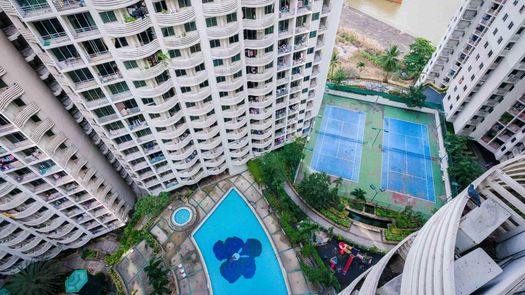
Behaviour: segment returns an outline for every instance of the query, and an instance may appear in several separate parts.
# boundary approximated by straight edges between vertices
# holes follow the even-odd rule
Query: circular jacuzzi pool
[[[182,227],[186,225],[192,220],[193,214],[192,210],[190,208],[186,207],[181,207],[179,208],[178,208],[172,213],[171,220],[174,225],[178,227]]]

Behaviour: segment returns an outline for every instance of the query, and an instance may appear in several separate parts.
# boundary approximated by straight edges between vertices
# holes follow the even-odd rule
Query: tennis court
[[[362,154],[365,119],[365,113],[351,110],[334,106],[327,106],[324,110],[323,116],[311,163],[311,168],[317,171],[326,173],[337,177],[341,177],[356,182],[359,180],[359,174]]]
[[[420,124],[396,119],[388,117],[384,117],[384,128],[382,152],[382,166],[381,185],[386,189],[419,198],[420,199],[435,202],[435,195],[432,170],[432,163],[427,126]]]

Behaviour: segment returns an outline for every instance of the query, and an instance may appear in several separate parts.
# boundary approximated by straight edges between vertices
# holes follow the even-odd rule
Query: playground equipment
[[[337,265],[338,261],[338,260],[336,256],[333,257],[329,259],[330,264],[330,268],[333,269],[335,269],[333,268]]]
[[[347,275],[346,274],[352,263],[355,256],[351,255],[349,255],[349,257],[346,262],[342,272],[343,275]]]
[[[350,254],[351,254],[353,247],[343,242],[340,242],[339,245],[339,250],[340,248],[339,254],[342,255],[345,253]]]

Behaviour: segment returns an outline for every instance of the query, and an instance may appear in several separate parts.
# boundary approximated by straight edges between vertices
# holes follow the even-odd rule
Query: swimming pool
[[[226,294],[230,295],[241,294],[270,294],[275,295],[288,294],[287,288],[281,267],[271,243],[265,231],[254,213],[236,189],[230,189],[228,193],[194,233],[193,237],[201,253],[211,285],[212,292],[217,295]]]
[[[172,215],[172,222],[177,226],[183,226],[190,222],[192,217],[192,212],[189,208],[185,207],[182,207],[175,210]]]

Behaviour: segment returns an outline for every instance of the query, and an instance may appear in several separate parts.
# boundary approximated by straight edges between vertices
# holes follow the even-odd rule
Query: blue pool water
[[[202,254],[207,268],[212,290],[215,295],[256,294],[270,294],[274,295],[287,294],[287,289],[282,272],[273,248],[264,230],[256,217],[237,190],[232,189],[208,218],[203,223],[193,236]]]
[[[191,212],[188,208],[179,208],[181,209],[177,209],[173,214],[172,218],[175,224],[178,225],[183,225],[189,221],[190,221],[192,213]]]

